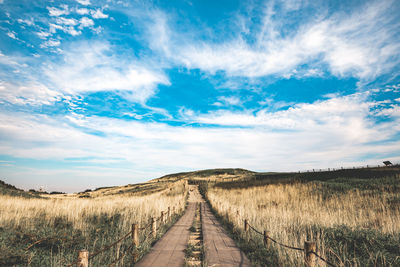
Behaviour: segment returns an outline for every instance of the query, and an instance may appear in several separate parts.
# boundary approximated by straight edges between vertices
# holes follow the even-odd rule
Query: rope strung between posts
[[[299,248],[287,245],[284,244],[279,242],[268,236],[266,237],[275,243],[281,246],[291,249],[301,251],[305,250],[303,248]],[[261,235],[264,236],[263,233],[262,233],[249,224],[247,222],[247,224],[252,230]]]
[[[287,245],[284,244],[279,242],[268,236],[265,237],[277,244],[283,247],[291,249],[300,251],[304,251],[304,249],[302,248],[295,247]],[[333,264],[321,256],[316,253],[316,252],[313,251],[309,253],[311,253],[313,254],[326,263],[330,266],[336,267],[337,266]],[[259,231],[252,226],[248,223],[247,224],[249,227],[251,229],[258,234],[264,236],[264,234]],[[251,240],[254,242],[254,240],[250,239]]]
[[[328,261],[316,253],[314,252],[310,252],[326,263],[331,266],[335,267],[337,266],[333,264]]]
[[[151,222],[145,226],[141,228],[138,229],[140,230],[145,230],[152,225],[152,222]]]
[[[129,237],[132,233],[132,231],[131,231],[124,236],[118,240],[111,244],[106,246],[102,249],[94,253],[89,256],[89,260],[93,258],[103,252],[118,244],[120,242],[124,240]]]
[[[254,231],[259,234],[263,236],[263,233],[262,233],[249,224],[247,225]]]
[[[26,248],[24,249],[27,251],[34,246],[41,243],[45,241],[54,240],[67,240],[66,238],[52,237],[48,237],[40,240],[38,240],[31,244]]]
[[[104,247],[101,249],[92,254],[90,254],[89,259],[89,260],[93,258],[103,252],[109,249],[117,244],[122,241],[129,237],[132,233],[132,231],[131,231],[125,235],[124,236],[113,243]],[[66,267],[70,267],[79,262],[79,260],[78,260],[66,265]]]
[[[113,247],[133,234],[133,230],[131,230],[125,235],[116,241],[111,244],[106,246],[99,250],[91,254],[89,254],[89,260],[93,259],[95,257],[105,251]],[[140,230],[145,230],[152,226],[152,222],[141,228],[138,229]],[[165,215],[166,217],[166,212],[161,212],[164,214],[155,220],[157,222],[164,218]],[[70,267],[78,263],[79,259],[65,266],[66,267]],[[111,265],[120,260],[127,254],[125,252],[124,254],[115,260]],[[47,239],[43,239],[36,242],[27,248],[27,250],[31,247]],[[141,242],[145,242],[149,236],[145,236],[144,240]],[[133,243],[128,249],[127,251],[128,251],[133,247]]]
[[[286,248],[287,248],[300,251],[304,251],[304,249],[303,248],[299,248],[287,245],[286,245],[275,240],[268,236],[267,238],[274,242],[275,243]]]

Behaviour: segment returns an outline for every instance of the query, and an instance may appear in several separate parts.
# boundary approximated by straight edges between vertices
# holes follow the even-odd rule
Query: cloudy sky
[[[70,192],[103,186],[140,182],[169,173],[209,168],[238,167],[259,171],[293,171],[320,168],[381,164],[382,160],[400,161],[400,1],[287,1],[205,1],[166,1],[82,0],[58,1],[0,0],[0,179],[25,189],[41,187]]]

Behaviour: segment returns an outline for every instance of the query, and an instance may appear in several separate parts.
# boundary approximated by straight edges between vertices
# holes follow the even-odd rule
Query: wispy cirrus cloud
[[[83,5],[87,6],[85,5],[90,5],[91,4],[90,0],[76,0],[79,4]]]
[[[61,5],[61,8],[51,7],[47,7],[50,16],[55,16],[55,17],[63,15],[68,15],[70,13],[69,8],[69,6],[65,4]]]
[[[108,18],[108,15],[103,13],[103,11],[99,9],[95,9],[97,10],[92,10],[91,13],[93,18],[96,19],[103,19]]]
[[[133,101],[145,103],[148,98],[154,95],[156,88],[158,84],[169,84],[168,78],[159,70],[153,70],[142,63],[136,62],[133,58],[130,60],[125,59],[118,55],[113,55],[111,47],[108,43],[99,42],[95,43],[88,43],[84,42],[71,46],[64,54],[62,61],[55,64],[49,64],[44,70],[44,74],[52,85],[62,91],[67,93],[76,94],[87,92],[110,91],[126,91],[123,95]]]
[[[197,40],[175,31],[170,17],[155,10],[153,22],[150,26],[152,33],[149,37],[151,45],[175,61],[185,65],[188,69],[199,69],[212,73],[223,71],[229,76],[258,77],[273,75],[287,77],[295,76],[300,77],[320,76],[325,71],[339,77],[351,76],[364,80],[370,80],[380,75],[389,73],[400,61],[400,57],[397,52],[400,48],[400,43],[396,38],[400,24],[395,13],[390,11],[394,2],[390,1],[380,1],[378,2],[369,2],[354,10],[350,14],[337,12],[325,17],[313,16],[293,30],[283,34],[281,27],[285,16],[282,12],[277,14],[274,9],[274,4],[267,5],[263,21],[264,25],[258,32],[242,34],[243,29],[238,29],[238,37],[222,42],[215,42],[204,40]],[[248,42],[248,34],[253,36],[254,42]],[[171,52],[179,50],[178,54]]]
[[[239,97],[235,96],[220,96],[219,98],[218,96],[218,101],[214,103],[213,104],[213,105],[218,106],[235,106],[240,105],[242,104],[242,100]]]
[[[61,43],[60,40],[58,40],[50,39],[46,41],[39,46],[43,48],[46,47],[55,47],[60,46]]]
[[[86,8],[78,8],[74,11],[80,15],[84,15],[89,14],[90,10]]]
[[[79,28],[82,29],[82,28],[94,26],[94,21],[86,17],[82,17],[79,22],[80,23]]]
[[[98,34],[101,30],[101,27],[95,27],[95,20],[108,18],[109,16],[103,12],[105,7],[99,8],[90,8],[91,4],[89,0],[79,0],[77,2],[86,7],[70,7],[69,5],[65,4],[47,7],[49,18],[40,18],[39,20],[46,23],[48,27],[48,31],[43,27],[35,27],[35,32],[38,28],[40,30],[35,34],[45,41],[40,47],[43,48],[49,48],[48,43],[52,42],[47,38],[59,37],[59,33],[65,33],[75,37],[82,35],[85,29],[89,29],[93,32]],[[26,20],[18,19],[19,23],[29,26],[35,26],[33,20]]]
[[[146,103],[148,99],[155,95],[158,85],[169,85],[170,81],[162,69],[154,68],[152,62],[139,61],[127,51],[123,54],[115,54],[112,47],[109,43],[97,41],[98,42],[83,42],[75,43],[69,46],[63,46],[60,59],[54,62],[44,62],[39,66],[35,66],[35,59],[31,57],[22,57],[8,56],[0,53],[0,64],[12,68],[19,78],[23,78],[24,82],[14,82],[5,80],[1,83],[0,100],[17,105],[49,105],[66,96],[78,96],[84,94],[105,91],[113,92],[132,102],[139,103],[147,109],[166,115],[165,110],[161,108],[148,107]],[[48,39],[41,46],[59,49],[61,42],[57,39]]]
[[[0,82],[0,103],[8,103],[16,105],[30,105],[34,106],[41,105],[48,105],[52,104],[57,101],[62,97],[61,93],[50,89],[42,84],[32,82],[25,84],[21,85],[4,82]]]
[[[56,22],[57,24],[74,26],[78,24],[78,21],[76,19],[72,18],[57,17]]]

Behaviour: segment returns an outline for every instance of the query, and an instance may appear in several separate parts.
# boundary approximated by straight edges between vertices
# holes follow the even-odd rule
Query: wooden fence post
[[[246,239],[249,239],[249,228],[248,221],[246,218],[244,221],[244,225],[245,235]]]
[[[139,228],[138,224],[134,224],[136,223],[132,224],[132,237],[133,245],[137,247],[138,245],[139,247]]]
[[[139,245],[139,228],[138,224],[134,224],[136,223],[132,224],[132,241],[134,246],[133,249],[133,261],[136,262],[138,257],[137,248]]]
[[[173,206],[173,215],[177,214],[176,213],[176,208],[177,207]]]
[[[270,245],[270,239],[268,238],[269,236],[269,231],[268,233],[265,229],[264,232],[264,236],[263,241],[264,239],[264,244],[265,248],[266,248],[268,249]]]
[[[164,223],[164,211],[161,211],[161,217],[160,222],[163,223]]]
[[[89,265],[89,252],[86,250],[80,250],[78,253],[78,260],[77,267],[88,267]]]
[[[316,243],[311,241],[305,241],[304,244],[305,259],[305,263],[307,267],[314,267],[315,265],[315,254],[314,254],[316,251]]]
[[[153,216],[152,221],[152,234],[153,238],[156,238],[157,232],[157,227],[155,218]]]
[[[170,219],[170,215],[171,215],[170,211],[170,207],[168,207],[168,214],[167,218],[168,216],[167,221],[171,220]]]

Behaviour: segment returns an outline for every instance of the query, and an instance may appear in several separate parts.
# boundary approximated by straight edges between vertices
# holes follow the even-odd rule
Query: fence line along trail
[[[197,193],[194,186],[190,186],[190,193],[188,201],[189,204],[185,213],[167,232],[151,249],[151,251],[142,258],[139,262],[135,264],[135,267],[158,267],[162,266],[171,267],[180,267],[184,266],[185,260],[185,251],[189,239],[190,231],[195,215],[195,209],[197,204],[201,199]]]

